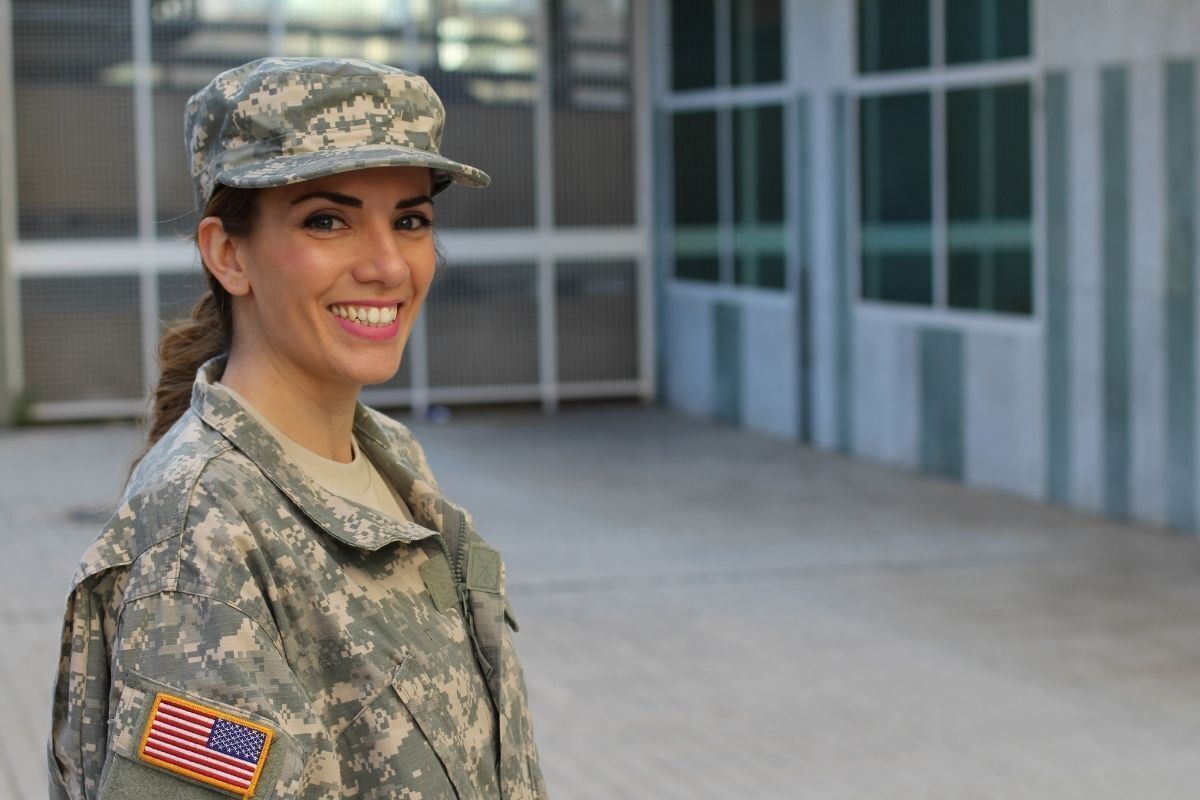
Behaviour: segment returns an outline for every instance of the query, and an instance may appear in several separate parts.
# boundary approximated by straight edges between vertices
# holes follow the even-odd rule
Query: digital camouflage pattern
[[[51,798],[187,799],[220,796],[223,791],[138,761],[137,746],[159,690],[267,726],[275,733],[254,798],[539,800],[546,797],[526,704],[524,681],[508,629],[516,627],[506,600],[502,560],[475,532],[470,516],[442,496],[419,446],[404,426],[360,405],[354,426],[362,449],[408,503],[415,521],[399,521],[328,493],[283,458],[278,443],[215,382],[224,367],[219,358],[201,368],[190,409],[138,465],[120,505],[77,571],[65,619],[49,749]]]
[[[446,115],[440,99],[422,76],[365,60],[292,57],[263,58],[222,73],[189,100],[185,113],[186,142],[198,203],[203,206],[217,183],[234,187],[259,188],[288,184],[358,169],[381,166],[419,166],[433,169],[435,194],[453,182],[474,187],[486,187],[491,179],[482,171],[441,156],[439,149]]]

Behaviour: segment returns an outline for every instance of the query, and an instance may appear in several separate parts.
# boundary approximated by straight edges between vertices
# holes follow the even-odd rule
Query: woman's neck
[[[220,381],[229,386],[248,401],[266,418],[290,439],[323,457],[343,463],[351,462],[353,454],[351,439],[359,387],[323,384],[285,373],[270,362],[250,365],[237,357],[236,350],[231,356]]]

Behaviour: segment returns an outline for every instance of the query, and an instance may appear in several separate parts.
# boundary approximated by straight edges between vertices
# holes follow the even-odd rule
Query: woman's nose
[[[357,279],[363,282],[379,282],[388,285],[401,285],[410,278],[410,268],[406,256],[405,243],[391,225],[390,220],[388,225],[373,226],[364,243],[364,252],[360,254],[359,265],[354,272]]]

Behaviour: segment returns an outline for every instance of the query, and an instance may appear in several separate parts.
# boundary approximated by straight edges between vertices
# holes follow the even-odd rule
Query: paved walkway
[[[547,782],[557,800],[632,798],[874,800],[1175,799],[1200,795],[1200,542],[1147,529],[1123,526],[848,461],[635,407],[568,408],[552,419],[530,411],[462,412],[446,425],[414,425],[448,494],[472,508],[483,532],[505,552]],[[8,701],[0,709],[0,798],[44,798],[42,742],[65,583],[122,480],[138,434],[127,426],[45,428],[0,433],[0,533],[9,544],[0,600],[0,674]]]

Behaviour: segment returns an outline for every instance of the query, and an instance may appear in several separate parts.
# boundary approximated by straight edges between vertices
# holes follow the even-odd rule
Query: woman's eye
[[[417,231],[432,227],[432,220],[421,214],[411,214],[400,217],[395,224],[396,229],[406,231]]]
[[[330,214],[315,214],[305,220],[304,226],[313,229],[323,231],[331,231],[340,229],[345,227],[344,222],[335,216]]]

